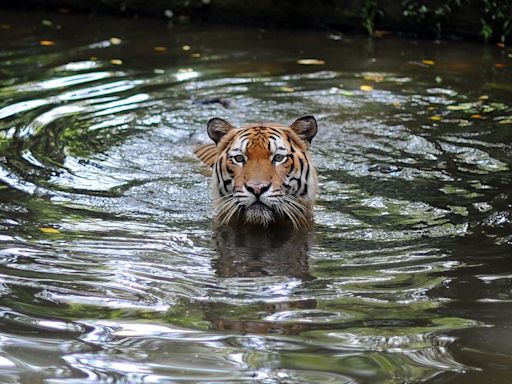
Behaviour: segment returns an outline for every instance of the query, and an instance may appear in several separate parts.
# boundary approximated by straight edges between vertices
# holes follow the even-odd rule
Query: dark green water
[[[510,49],[462,42],[437,42],[387,37],[375,40],[310,31],[265,30],[217,25],[168,27],[163,21],[11,12],[0,12],[0,383],[249,383],[510,383],[512,379],[512,62]],[[204,124],[214,115],[238,124],[255,121],[291,122],[306,113],[316,115],[320,130],[312,145],[322,184],[316,211],[317,228],[307,233],[255,234],[212,231],[213,212],[205,170],[191,154],[195,146],[208,141]],[[325,61],[324,65],[301,65],[296,62],[307,57]],[[219,97],[229,99],[225,104],[200,102]],[[41,40],[54,41],[53,45],[40,45]]]

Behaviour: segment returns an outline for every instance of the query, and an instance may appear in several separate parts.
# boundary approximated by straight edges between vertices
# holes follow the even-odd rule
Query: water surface
[[[512,63],[510,50],[464,42],[436,42],[387,36],[374,40],[319,31],[285,30],[215,25],[171,26],[162,21],[2,11],[0,15],[0,329],[0,383],[160,382],[365,383],[434,382],[438,383],[509,382],[512,375],[512,216],[511,211]],[[320,125],[312,150],[318,166],[321,188],[316,211],[317,226],[312,231],[281,233],[215,232],[211,225],[213,214],[206,170],[191,154],[196,145],[207,142],[206,121],[216,115],[237,124],[258,121],[290,122],[308,113],[315,115]],[[298,64],[300,59],[316,59],[313,65]]]

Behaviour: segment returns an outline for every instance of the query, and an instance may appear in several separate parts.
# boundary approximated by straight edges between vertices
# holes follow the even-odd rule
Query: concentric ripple
[[[428,381],[477,382],[492,376],[495,382],[507,383],[511,374],[510,314],[512,264],[511,165],[512,154],[511,53],[504,49],[459,42],[428,42],[388,37],[371,41],[359,36],[332,40],[324,32],[271,30],[213,25],[174,26],[153,20],[134,20],[55,14],[44,15],[3,12],[0,16],[2,51],[0,55],[0,381],[30,383],[134,382],[395,383]],[[320,192],[316,213],[316,226],[312,231],[273,233],[211,229],[212,209],[206,169],[191,155],[195,146],[208,141],[204,122],[216,115],[237,124],[249,121],[289,122],[307,113],[315,115],[321,125],[312,149],[320,175]]]

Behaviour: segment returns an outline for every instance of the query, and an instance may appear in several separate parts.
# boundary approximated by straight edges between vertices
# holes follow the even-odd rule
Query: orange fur
[[[317,131],[316,121],[311,115],[296,120],[290,127],[273,123],[251,124],[237,129],[225,121],[217,118],[210,120],[208,124],[208,134],[216,144],[203,144],[195,150],[196,156],[205,164],[212,167],[212,185],[218,214],[216,219],[217,223],[224,224],[240,222],[250,225],[266,226],[272,223],[288,222],[296,228],[307,227],[312,223],[312,210],[317,188],[317,176],[308,151],[312,139]]]

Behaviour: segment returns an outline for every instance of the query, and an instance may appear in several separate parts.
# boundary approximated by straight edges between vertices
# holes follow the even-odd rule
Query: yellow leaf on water
[[[434,121],[441,121],[442,119],[442,117],[438,115],[435,115],[428,118]]]
[[[153,48],[155,52],[164,52],[168,49],[166,47],[162,46],[156,46]]]
[[[487,95],[481,95],[480,97],[479,95],[479,100],[488,100],[489,98],[489,96]]]
[[[422,62],[423,64],[431,66],[435,64],[436,63],[432,60],[424,59],[426,60],[422,60]]]
[[[279,89],[283,92],[291,93],[295,91],[295,89],[291,87],[286,87],[284,86]]]
[[[500,63],[496,63],[495,66],[497,68],[503,68],[507,65]]]
[[[480,119],[483,117],[479,114],[474,114],[470,116],[471,118],[476,119]]]
[[[361,92],[362,91],[370,92],[373,91],[374,88],[372,86],[368,85],[361,85],[360,88]]]
[[[61,232],[58,229],[49,227],[40,227],[39,230],[44,233],[47,234],[58,234]]]
[[[305,59],[301,59],[297,60],[297,63],[303,65],[324,65],[325,63],[325,61],[323,60],[311,58],[303,58]]]
[[[123,63],[124,62],[120,59],[114,59],[110,60],[110,63],[114,65],[122,65]]]
[[[200,53],[193,53],[189,56],[193,58],[197,58],[201,57],[201,54]]]
[[[111,37],[110,40],[111,44],[115,45],[119,45],[123,42],[122,41],[120,38],[116,37]]]
[[[180,48],[184,51],[190,51],[191,47],[190,45],[184,45]]]
[[[40,45],[45,46],[51,46],[55,45],[55,42],[51,40],[41,40],[40,43]]]

